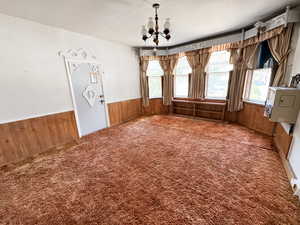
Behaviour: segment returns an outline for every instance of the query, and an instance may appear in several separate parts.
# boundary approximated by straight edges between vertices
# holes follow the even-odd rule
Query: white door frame
[[[75,117],[77,128],[77,132],[80,139],[82,137],[79,120],[78,112],[78,108],[76,104],[74,91],[71,78],[72,72],[72,68],[70,68],[70,64],[75,63],[79,64],[88,63],[95,65],[97,65],[100,70],[100,65],[101,65],[97,60],[95,56],[91,54],[87,51],[81,48],[76,50],[72,49],[63,52],[59,52],[59,56],[63,56],[67,75],[69,83],[70,90]],[[100,71],[101,75],[100,76],[101,87],[103,92],[104,97],[104,101],[105,117],[107,128],[108,126],[109,128],[110,124],[108,113],[108,109],[107,104],[105,98],[105,93],[103,85],[103,81],[102,77],[104,73],[103,71]]]

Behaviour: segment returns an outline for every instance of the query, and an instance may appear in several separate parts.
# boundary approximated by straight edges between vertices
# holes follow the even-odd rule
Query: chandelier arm
[[[170,38],[166,37],[169,36],[161,32],[160,33],[159,32],[160,36],[164,38],[165,38],[168,42]]]
[[[146,40],[151,38],[153,35],[152,33],[151,35],[147,36],[149,35],[146,35]]]
[[[163,32],[159,32],[159,33],[162,37],[166,38],[166,36]]]

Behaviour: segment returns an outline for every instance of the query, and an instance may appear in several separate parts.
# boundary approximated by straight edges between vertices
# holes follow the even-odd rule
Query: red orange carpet
[[[293,195],[278,154],[272,150],[270,138],[255,133],[241,126],[188,119],[171,116],[154,116],[141,119],[95,133],[84,138],[79,145],[64,151],[39,158],[14,170],[0,173],[0,224],[49,225],[132,225],[190,225],[219,225],[300,224],[300,204]]]

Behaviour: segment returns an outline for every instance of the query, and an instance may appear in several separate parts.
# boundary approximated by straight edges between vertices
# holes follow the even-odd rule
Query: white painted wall
[[[298,179],[300,179],[300,113],[299,113],[294,132],[293,136],[293,140],[291,146],[289,158],[289,161]],[[294,57],[292,71],[292,75],[295,75],[296,73],[300,73],[300,29],[298,29],[298,40],[296,48],[294,53]],[[299,23],[298,26],[300,26]]]
[[[0,14],[0,123],[4,123],[29,118],[60,112],[71,110],[73,109],[65,67],[62,59],[58,54],[59,51],[74,48],[83,48],[92,52],[102,64],[105,72],[104,78],[104,84],[105,94],[107,102],[112,102],[136,98],[140,97],[139,86],[139,75],[138,57],[133,48],[117,43],[98,39],[88,36],[41,24],[27,20]]]

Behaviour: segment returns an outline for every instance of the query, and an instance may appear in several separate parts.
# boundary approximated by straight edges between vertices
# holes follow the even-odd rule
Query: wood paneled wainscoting
[[[292,140],[293,137],[291,136],[287,133],[286,132],[280,123],[277,123],[275,129],[273,140],[275,146],[286,160],[287,156],[288,158],[288,154]]]
[[[123,123],[130,120],[134,119],[142,115],[142,103],[141,98],[136,98],[138,99],[134,99],[117,102],[111,103],[108,104],[108,109],[110,122],[110,126],[112,126]]]
[[[289,179],[289,180],[296,177],[292,169],[288,160],[288,155],[290,147],[292,140],[293,137],[291,136],[287,133],[286,132],[280,123],[276,123],[276,125],[273,138],[273,143],[279,154],[283,163],[286,173]]]
[[[0,125],[0,166],[22,161],[31,158],[38,154],[52,150],[63,148],[65,145],[75,144],[78,139],[75,117],[73,111],[61,113],[13,122]],[[167,114],[171,111],[169,106],[164,106],[161,98],[153,99],[149,99],[149,107],[143,107],[141,98],[112,103],[108,104],[109,117],[111,126],[119,124],[139,117],[144,115]],[[245,107],[241,112],[235,113],[225,112],[225,120],[239,123],[251,129],[270,135],[272,135],[275,124],[271,122],[263,116],[263,106],[253,104],[245,103]],[[287,151],[289,143],[282,134],[280,127],[276,127],[276,132],[275,143],[280,147]]]
[[[233,112],[223,111],[226,104],[225,100],[217,100],[207,99],[203,100],[183,98],[175,98],[173,102],[175,107],[175,113],[187,115],[193,115],[193,104],[187,104],[184,102],[201,102],[208,103],[207,106],[211,108],[208,110],[204,108],[202,114],[199,116],[202,117],[212,119],[221,119],[229,122],[233,122],[238,123],[249,128],[258,132],[272,136],[275,128],[276,123],[269,121],[269,119],[264,116],[264,106],[262,105],[252,103],[244,102],[244,109],[238,112]],[[176,103],[179,107],[176,110]],[[219,106],[219,109],[214,108]],[[182,106],[182,104],[186,104],[186,105]],[[220,104],[215,106],[214,104]],[[201,112],[201,109],[198,110]]]
[[[168,114],[169,112],[169,106],[167,106],[163,105],[163,101],[162,98],[152,98],[154,99],[149,99],[149,106],[147,107],[143,107],[143,115],[147,115],[164,114]]]
[[[276,123],[270,121],[268,118],[264,117],[264,107],[265,106],[252,103],[244,102],[244,109],[237,113],[237,121],[238,123],[256,131],[267,135],[272,136],[275,128]]]
[[[162,98],[149,99],[149,106],[147,107],[143,107],[142,105],[142,101],[141,97],[136,99],[128,100],[118,102],[110,103],[108,104],[108,108],[110,123],[111,126],[117,125],[128,121],[136,118],[143,115],[150,116],[148,115],[161,114],[166,114],[170,111],[168,106],[164,106],[163,103]]]
[[[17,163],[25,160],[29,160],[39,154],[54,150],[62,149],[62,148],[76,144],[78,140],[78,135],[74,112],[70,111],[34,118],[2,124],[0,124],[0,167],[5,165]],[[111,126],[125,122],[134,119],[143,115],[162,114],[168,112],[168,107],[163,106],[162,99],[151,99],[149,107],[143,109],[141,99],[140,98],[118,102],[108,104],[108,108]]]
[[[78,137],[74,113],[72,110],[68,112],[65,112],[29,119],[13,122],[2,124],[0,124],[0,166],[22,161],[41,153],[51,150],[62,148],[66,145],[70,145],[75,144]]]

